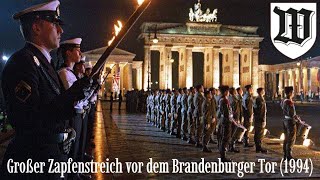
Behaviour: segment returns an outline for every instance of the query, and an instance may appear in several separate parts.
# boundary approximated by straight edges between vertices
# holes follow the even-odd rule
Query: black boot
[[[203,147],[202,151],[207,153],[211,153],[212,151],[208,148],[206,147],[208,146],[203,146]]]
[[[245,138],[244,141],[244,147],[253,147],[254,145],[249,143],[249,138]]]
[[[265,149],[261,147],[262,146],[258,144],[257,146],[256,144],[256,153],[267,153],[269,152]]]
[[[198,142],[196,142],[195,146],[198,148],[202,148],[203,147],[202,144],[201,144]]]
[[[236,148],[234,144],[232,145],[230,145],[228,150],[229,152],[240,153],[240,150],[237,148]]]
[[[222,152],[220,152],[221,163],[222,162],[232,162],[232,160],[227,158],[226,157],[226,152],[224,151]]]
[[[187,143],[190,144],[195,144],[195,142],[191,137],[189,138],[188,139]]]

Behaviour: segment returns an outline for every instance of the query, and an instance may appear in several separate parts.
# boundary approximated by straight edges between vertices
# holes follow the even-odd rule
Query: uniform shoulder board
[[[39,67],[40,65],[40,63],[37,57],[35,56],[33,56],[34,61],[37,66]]]

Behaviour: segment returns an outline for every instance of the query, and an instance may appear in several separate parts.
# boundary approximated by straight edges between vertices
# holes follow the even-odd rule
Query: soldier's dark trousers
[[[195,123],[195,129],[196,127],[195,134],[195,139],[196,143],[199,143],[200,141],[200,139],[202,135],[201,132],[202,134],[202,125],[201,120],[202,122],[202,117],[194,117]]]
[[[70,124],[72,128],[76,131],[76,136],[75,141],[71,149],[71,153],[70,151],[69,156],[71,159],[72,157],[74,161],[80,161],[80,159],[78,157],[80,145],[80,139],[82,127],[83,120],[82,119],[82,114],[84,113],[76,113],[75,117],[71,119]]]
[[[246,115],[244,117],[244,121],[243,125],[247,130],[244,135],[243,140],[244,138],[244,143],[249,143],[249,132],[250,134],[249,130],[252,124],[250,121],[250,117]]]
[[[191,112],[188,112],[188,125],[189,139],[192,139],[195,134],[195,122]]]
[[[257,148],[261,148],[262,138],[263,140],[264,134],[264,128],[262,128],[262,122],[257,120],[255,120],[254,125],[255,134],[254,135],[254,140],[256,147]]]
[[[214,123],[210,123],[210,126],[207,130],[206,125],[207,124],[203,124],[203,133],[202,142],[203,146],[207,146],[210,140],[212,132],[213,132],[214,127]]]
[[[283,147],[284,157],[287,158],[292,158],[292,149],[295,143],[296,137],[296,130],[297,132],[296,122],[293,120],[284,120],[283,122],[283,126],[285,137],[284,144],[283,142]]]
[[[219,138],[220,138],[218,142],[219,142],[219,148],[220,154],[221,154],[225,153],[230,143],[231,139],[232,127],[232,123],[230,121],[226,120],[220,124],[218,132],[219,134]]]
[[[177,134],[178,136],[181,135],[181,129],[182,119],[181,108],[178,108],[178,112],[177,125]]]
[[[182,113],[181,111],[182,116],[182,120],[181,129],[182,129],[181,136],[186,137],[187,137],[188,131],[188,124],[187,111],[183,111]]]
[[[90,138],[92,137],[93,131],[94,120],[95,116],[96,108],[95,104],[91,104],[91,106],[88,116],[88,123],[87,138],[87,144],[91,143],[90,142]]]
[[[84,114],[83,115],[82,128],[80,138],[80,143],[79,158],[82,162],[83,160],[86,147],[87,130],[88,120],[88,113],[86,113]]]
[[[49,159],[53,159],[54,162],[67,162],[67,155],[63,154],[59,148],[59,144],[44,144],[39,142],[35,143],[34,138],[30,137],[23,136],[19,142],[15,141],[19,138],[14,138],[9,144],[4,155],[1,168],[0,169],[0,179],[3,180],[41,180],[45,179],[52,180],[60,180],[60,173],[54,174],[48,172],[50,165]],[[43,168],[44,173],[35,173],[31,174],[27,173],[9,173],[7,167],[7,163],[10,158],[15,162],[24,162],[26,163],[28,159],[32,159],[32,162],[43,162],[46,164]],[[67,174],[65,174],[65,179],[67,179]]]
[[[171,119],[169,117],[169,110],[166,110],[165,113],[165,127],[169,132],[170,130]]]
[[[235,139],[238,138],[232,135],[235,133],[236,129],[237,128],[235,124],[232,123],[231,128],[231,139],[230,143],[229,148],[235,148],[235,142],[239,139]]]
[[[177,119],[175,119],[175,117],[173,116],[175,116],[173,112],[172,115],[171,119],[171,123],[170,127],[171,133],[174,133],[174,129],[176,128],[177,123]]]

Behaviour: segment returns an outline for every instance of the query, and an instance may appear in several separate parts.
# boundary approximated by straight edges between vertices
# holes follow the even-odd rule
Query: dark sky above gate
[[[77,37],[83,37],[83,43],[82,50],[85,51],[101,47],[106,45],[112,34],[113,23],[119,18],[123,23],[133,12],[136,5],[136,0],[61,0],[61,14],[66,23],[64,28],[63,40],[68,38]],[[271,1],[276,2],[316,2],[320,3],[319,0],[280,1],[274,0],[201,0],[203,10],[207,8],[213,9],[219,8],[218,21],[223,24],[232,25],[238,25],[259,26],[259,35],[265,38],[261,44],[260,59],[260,63],[269,64],[292,61],[284,56],[274,48],[271,42],[269,32],[270,27],[269,10]],[[137,54],[136,60],[143,60],[143,42],[136,39],[140,33],[139,27],[142,23],[147,21],[164,22],[186,22],[188,19],[188,9],[192,7],[196,0],[153,0],[149,8],[130,32],[125,38],[119,47]],[[19,31],[19,24],[12,19],[12,14],[31,5],[47,1],[45,0],[1,0],[0,5],[0,54],[10,55],[16,50],[22,47],[24,43]],[[320,42],[319,37],[312,49],[307,53],[302,58],[320,56]],[[320,34],[320,11],[318,6],[317,18],[318,34]]]

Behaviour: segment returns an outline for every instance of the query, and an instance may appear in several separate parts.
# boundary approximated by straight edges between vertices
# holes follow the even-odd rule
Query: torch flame
[[[137,0],[139,6],[145,1],[143,0]]]
[[[110,46],[114,40],[117,35],[118,35],[121,30],[123,26],[121,22],[121,21],[118,20],[116,25],[115,23],[114,26],[114,34],[115,34],[109,42],[108,40],[108,46]]]
[[[280,137],[280,140],[285,140],[285,134],[283,132]]]

